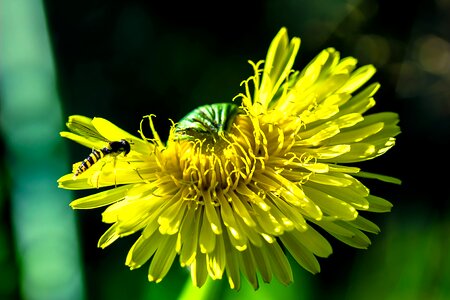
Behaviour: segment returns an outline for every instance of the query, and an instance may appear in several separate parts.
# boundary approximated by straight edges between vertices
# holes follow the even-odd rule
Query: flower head
[[[254,287],[258,287],[257,273],[266,282],[270,282],[273,276],[286,285],[294,279],[285,252],[289,252],[301,266],[313,273],[321,271],[317,257],[328,257],[332,251],[330,244],[316,229],[321,228],[336,238],[353,247],[366,248],[371,242],[364,232],[378,233],[379,227],[360,215],[360,211],[387,212],[392,206],[388,201],[370,194],[368,188],[358,179],[366,177],[396,183],[400,181],[390,177],[366,172],[347,164],[371,159],[383,154],[395,144],[395,137],[399,132],[397,114],[388,112],[364,115],[375,103],[373,96],[379,88],[378,82],[363,87],[376,71],[370,64],[356,69],[356,59],[349,57],[341,59],[338,52],[331,48],[324,50],[301,72],[291,70],[300,44],[299,38],[288,39],[286,29],[282,28],[271,44],[265,62],[251,63],[256,73],[243,82],[244,92],[236,97],[241,104],[225,103],[200,107],[172,126],[167,144],[161,141],[152,123],[152,116],[147,116],[141,123],[140,137],[133,136],[103,119],[71,116],[67,124],[70,132],[61,132],[62,136],[94,149],[91,159],[77,176],[67,174],[59,179],[59,186],[68,189],[83,189],[110,186],[108,190],[72,201],[71,206],[77,210],[108,206],[103,213],[103,222],[112,224],[97,243],[102,249],[121,237],[139,232],[139,237],[128,253],[126,264],[133,270],[150,261],[148,276],[150,281],[161,282],[177,257],[182,267],[189,267],[194,285],[202,286],[208,277],[219,280],[226,274],[231,288],[239,289],[242,273]],[[113,141],[126,141],[130,146],[129,152],[113,150]],[[153,135],[151,139],[144,136],[142,127],[148,121]],[[78,162],[74,167],[75,172],[80,168]]]

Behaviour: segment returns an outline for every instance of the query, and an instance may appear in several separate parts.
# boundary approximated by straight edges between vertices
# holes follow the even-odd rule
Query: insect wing
[[[125,140],[132,144],[139,143],[140,139],[123,130],[107,120],[102,118],[97,117],[93,118],[91,123],[96,131],[105,141],[110,142],[116,141]]]
[[[71,116],[66,124],[71,132],[64,131],[59,133],[61,136],[70,139],[87,147],[93,149],[93,148],[98,149],[104,147],[109,141],[100,134],[92,124],[92,119],[82,116],[76,116]]]
[[[74,116],[70,116],[66,125],[68,127],[71,132],[81,135],[86,135],[97,138],[102,136],[101,135],[92,124],[93,119],[84,116],[76,115],[72,115]]]

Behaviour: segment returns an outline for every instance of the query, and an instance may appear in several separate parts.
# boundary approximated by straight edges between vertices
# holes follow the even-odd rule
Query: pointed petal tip
[[[149,274],[148,277],[148,281],[157,283],[161,282],[162,278],[158,278],[153,276]]]

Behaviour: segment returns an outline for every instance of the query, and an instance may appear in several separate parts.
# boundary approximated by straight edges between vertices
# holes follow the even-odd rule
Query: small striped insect
[[[214,138],[221,132],[225,132],[229,130],[234,119],[237,114],[239,109],[237,105],[230,103],[218,103],[215,104],[200,106],[189,113],[184,117],[175,125],[175,129],[173,133],[173,140],[187,140],[205,137],[205,135],[209,135]]]
[[[74,177],[78,176],[84,172],[101,159],[107,155],[114,157],[122,153],[126,156],[130,152],[131,148],[130,143],[124,139],[117,141],[109,142],[108,146],[102,148],[98,150],[94,149],[92,151],[86,159],[85,158],[74,173]]]
[[[75,141],[86,147],[92,148],[92,152],[80,163],[73,168],[73,180],[80,176],[89,169],[100,162],[101,166],[98,170],[89,176],[89,182],[97,182],[97,187],[100,187],[100,176],[107,175],[101,184],[102,186],[111,184],[111,171],[113,172],[114,180],[114,184],[116,184],[116,163],[120,162],[120,171],[127,172],[131,169],[135,171],[140,178],[142,178],[138,170],[135,166],[139,161],[135,156],[129,153],[132,152],[135,138],[126,132],[120,130],[108,121],[101,118],[91,118],[78,115],[70,116],[66,125],[69,131],[64,131],[60,133],[61,136]],[[128,156],[127,155],[133,156],[132,161],[128,157],[124,159],[118,155]],[[111,129],[114,133],[113,138],[109,139],[105,134],[111,135]],[[104,171],[103,168],[108,165],[112,167]],[[127,163],[129,167],[125,167],[124,163]]]

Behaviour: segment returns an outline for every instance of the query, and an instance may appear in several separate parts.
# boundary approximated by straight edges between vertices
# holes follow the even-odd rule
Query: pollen
[[[236,116],[229,131],[223,131],[214,138],[208,138],[203,136],[203,139],[197,138],[190,140],[179,140],[171,141],[163,153],[164,164],[163,171],[172,175],[179,185],[184,185],[195,186],[195,190],[204,191],[220,190],[224,191],[233,190],[240,184],[250,182],[255,172],[264,168],[264,158],[256,155],[257,150],[255,140],[255,135],[253,126],[249,116],[244,114]]]

